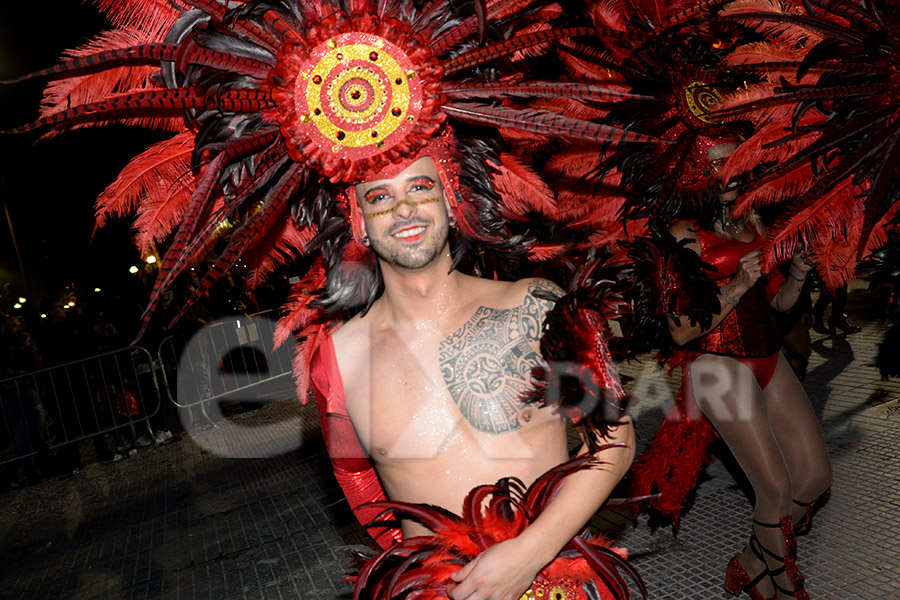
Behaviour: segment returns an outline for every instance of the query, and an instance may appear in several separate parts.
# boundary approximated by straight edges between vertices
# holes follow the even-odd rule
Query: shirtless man
[[[549,469],[568,460],[565,415],[555,406],[538,407],[522,403],[519,398],[529,386],[531,368],[543,363],[538,349],[543,318],[553,303],[535,296],[537,290],[561,291],[551,282],[538,279],[502,282],[472,277],[451,269],[448,233],[454,219],[432,159],[425,155],[393,178],[362,183],[355,187],[367,239],[379,260],[385,290],[365,316],[352,318],[333,334],[334,351],[345,393],[347,413],[360,442],[371,457],[389,499],[434,504],[459,514],[465,495],[476,485],[491,484],[504,477],[516,476],[527,485]],[[453,575],[457,584],[448,593],[453,600],[517,600],[528,588],[536,575],[585,526],[632,463],[634,443],[632,424],[626,419],[610,428],[607,442],[627,445],[602,452],[603,468],[584,470],[571,475],[545,512],[517,538],[493,546]],[[403,522],[403,537],[430,533],[417,523]]]

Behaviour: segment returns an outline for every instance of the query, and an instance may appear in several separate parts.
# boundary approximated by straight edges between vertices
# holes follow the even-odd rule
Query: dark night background
[[[42,307],[59,298],[67,286],[74,283],[83,294],[101,286],[104,294],[118,292],[139,295],[127,267],[140,264],[140,257],[130,241],[130,221],[118,220],[92,236],[94,200],[132,156],[166,134],[155,134],[131,127],[118,126],[71,131],[39,142],[39,134],[0,135],[0,203],[8,209],[9,219],[0,211],[0,315],[7,310],[34,319]],[[54,64],[63,50],[79,45],[109,26],[91,1],[61,0],[50,3],[6,2],[0,20],[0,79],[10,79]],[[44,81],[0,86],[0,129],[7,129],[36,118]],[[21,295],[30,301],[16,312],[11,305]],[[22,263],[16,254],[9,225],[11,219]]]

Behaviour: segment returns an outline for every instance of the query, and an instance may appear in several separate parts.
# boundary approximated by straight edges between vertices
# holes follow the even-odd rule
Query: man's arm
[[[613,489],[629,468],[634,456],[634,436],[632,421],[626,417],[601,431],[579,429],[584,443],[579,454],[588,454],[589,447],[598,448],[610,443],[624,446],[598,451],[595,458],[603,464],[571,473],[540,515],[518,537],[492,546],[452,576],[458,584],[448,591],[452,600],[518,600],[531,585],[538,573],[577,535],[581,533],[590,519],[604,503]],[[580,296],[581,301],[573,299],[552,282],[541,280],[527,281],[532,311],[527,311],[520,330],[541,352],[543,361],[567,365],[573,362],[586,366],[585,379],[605,390],[609,396],[580,421],[585,424],[596,420],[601,413],[605,422],[616,420],[620,413],[615,401],[606,402],[622,393],[608,352],[598,352],[598,346],[605,346],[602,331],[604,325],[596,320],[603,314],[603,301],[592,302],[589,297]],[[558,404],[559,410],[586,409],[577,399],[560,397],[552,399],[544,398],[543,402]],[[566,343],[556,336],[575,327],[578,341],[565,335]],[[546,339],[547,349],[541,344]]]
[[[605,502],[616,485],[630,467],[635,453],[634,429],[630,417],[625,417],[620,425],[613,426],[603,439],[604,443],[624,444],[624,447],[611,448],[598,452],[594,457],[604,464],[597,467],[581,470],[568,477],[557,494],[540,516],[516,538],[497,544],[481,554],[452,576],[459,583],[448,592],[451,600],[518,600],[527,590],[538,573],[553,560],[564,546],[583,530],[589,521]],[[587,453],[587,443],[582,446],[581,453]]]
[[[343,385],[338,369],[332,339],[326,336],[313,356],[310,365],[310,383],[319,414],[323,435],[332,463],[335,477],[345,495],[351,509],[364,527],[381,513],[381,509],[365,506],[366,504],[386,500],[386,495],[372,463],[361,446],[346,409]],[[399,528],[377,527],[368,529],[369,533],[382,548],[387,548],[401,539]]]

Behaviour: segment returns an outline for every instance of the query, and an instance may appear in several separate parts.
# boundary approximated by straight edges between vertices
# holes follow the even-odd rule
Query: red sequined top
[[[738,303],[721,322],[718,326],[703,336],[689,343],[687,347],[691,352],[718,354],[737,357],[756,358],[769,356],[778,351],[782,344],[782,338],[770,306],[771,300],[781,283],[780,278],[763,275],[752,288],[743,295]],[[732,278],[737,270],[739,259],[762,245],[763,240],[758,235],[748,242],[722,237],[713,232],[700,230],[698,236],[701,246],[701,259],[717,269],[710,275],[716,283]]]

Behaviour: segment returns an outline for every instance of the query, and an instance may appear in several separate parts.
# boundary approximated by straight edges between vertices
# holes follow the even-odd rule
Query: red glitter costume
[[[780,276],[764,275],[741,299],[737,306],[712,330],[689,344],[690,360],[701,354],[717,354],[732,357],[747,365],[754,373],[761,388],[765,388],[773,376],[782,340],[776,322],[769,306],[772,298],[783,280]],[[717,285],[732,278],[737,271],[739,258],[763,246],[763,239],[758,235],[748,242],[723,237],[711,232],[701,230],[697,233],[701,247],[701,259],[716,268],[713,279]]]
[[[692,361],[702,354],[715,354],[728,356],[749,366],[761,388],[765,388],[774,374],[781,345],[781,337],[769,304],[785,279],[778,271],[762,276],[754,287],[743,295],[738,303],[715,328],[673,353],[669,363],[672,369],[682,367],[682,381],[675,401],[649,448],[639,457],[633,468],[632,494],[643,495],[658,491],[661,495],[651,503],[664,514],[671,515],[676,526],[687,496],[697,485],[701,468],[710,461],[707,448],[717,435],[713,427],[696,405],[691,384],[690,370]],[[763,246],[765,240],[758,235],[748,242],[727,238],[706,230],[698,230],[697,235],[701,248],[701,260],[715,269],[708,274],[712,285],[717,286],[735,276],[741,257]],[[668,274],[668,289],[662,291],[664,296],[672,295],[677,314],[687,314],[690,303],[688,285],[679,284],[683,274]]]

